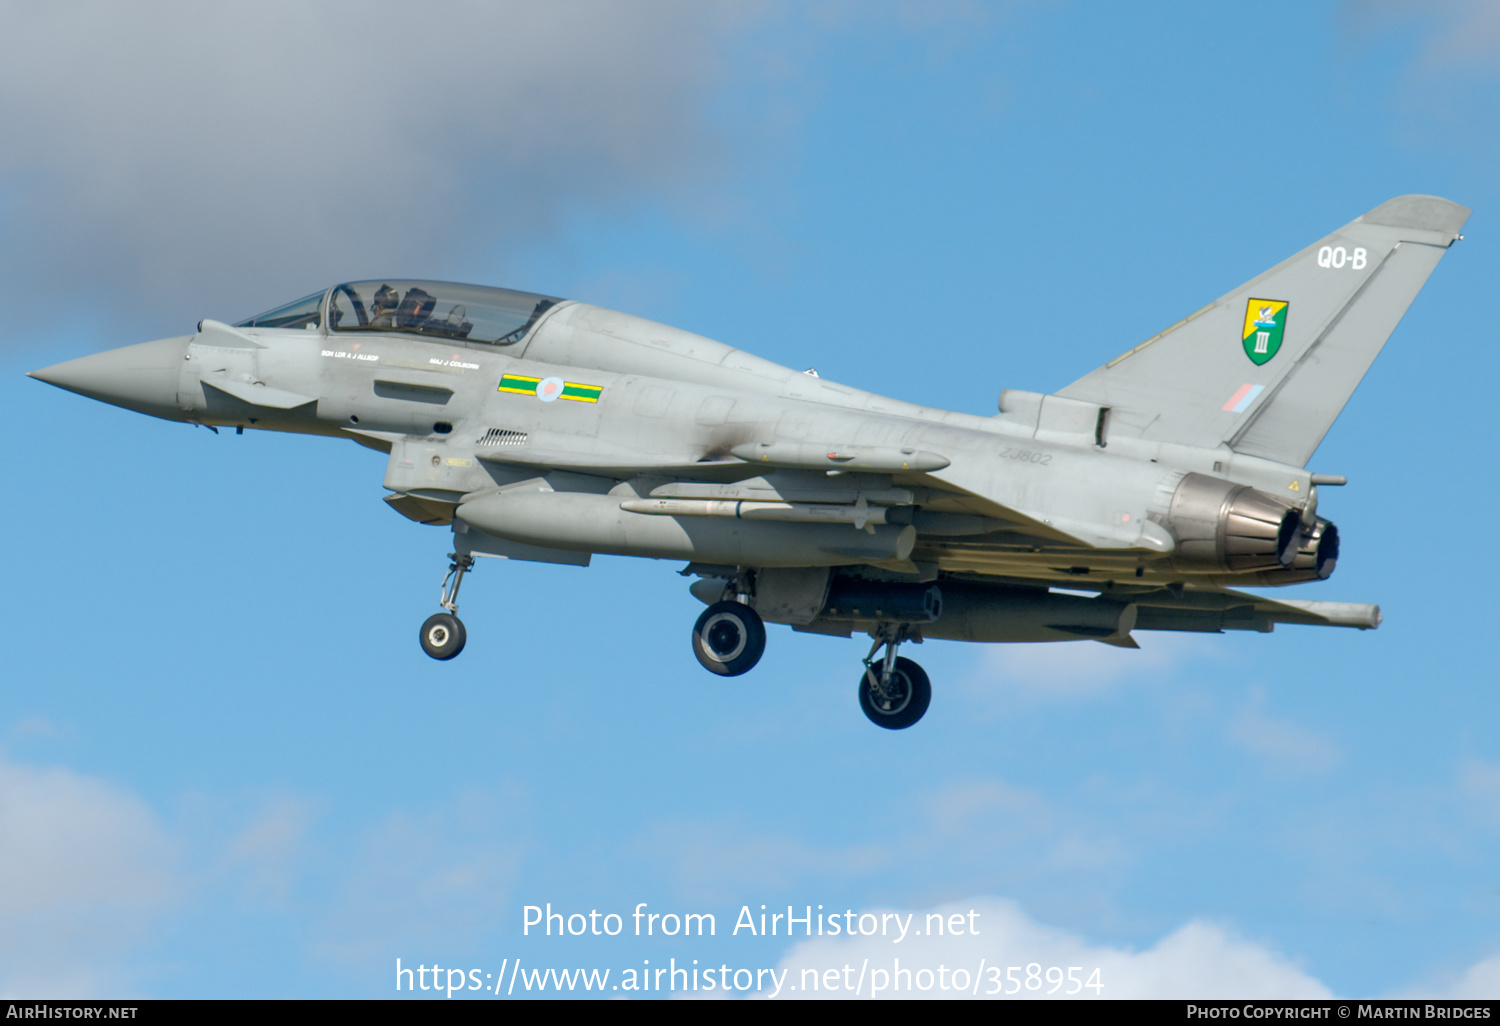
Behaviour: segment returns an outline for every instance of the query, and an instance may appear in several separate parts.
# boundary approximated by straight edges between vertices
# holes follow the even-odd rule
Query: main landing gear
[[[897,656],[898,647],[907,640],[921,641],[920,635],[913,637],[908,623],[880,623],[872,633],[874,643],[864,662],[859,688],[859,703],[866,716],[876,725],[891,730],[908,728],[920,720],[931,702],[931,686],[928,676],[915,661]],[[754,668],[765,651],[766,633],[763,620],[752,605],[754,577],[744,574],[726,583],[718,601],[709,605],[694,625],[692,639],[693,654],[704,668],[723,677],[739,676]],[[713,596],[713,591],[694,588],[704,601]]]
[[[423,623],[420,633],[420,642],[424,652],[434,659],[447,660],[454,658],[463,650],[466,642],[466,633],[463,623],[456,617],[457,597],[464,574],[474,567],[474,557],[466,554],[450,553],[451,564],[443,580],[440,604],[445,611],[431,616]]]
[[[859,701],[862,710],[873,723],[887,729],[904,729],[918,722],[926,712],[931,700],[931,688],[928,676],[915,661],[895,655],[899,645],[908,638],[907,626],[882,624],[874,634],[874,644],[864,661],[865,669],[859,685]],[[876,654],[883,645],[886,649],[883,657],[877,659]]]
[[[693,630],[693,650],[700,664],[711,672],[723,676],[738,676],[752,669],[764,653],[766,636],[763,620],[753,607],[736,599],[728,599],[711,604],[698,619]]]

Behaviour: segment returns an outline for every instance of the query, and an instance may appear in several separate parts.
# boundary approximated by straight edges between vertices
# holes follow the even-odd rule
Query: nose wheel
[[[864,661],[865,667],[859,686],[859,703],[865,715],[878,726],[893,730],[910,727],[920,720],[927,710],[931,699],[931,685],[927,674],[915,661],[896,655],[897,648],[906,638],[906,628],[904,624],[898,628],[883,628],[876,633],[874,645]],[[876,654],[883,645],[886,650],[883,657],[877,659]]]
[[[444,612],[435,614],[425,621],[421,628],[420,641],[423,651],[435,660],[446,660],[454,658],[461,652],[466,642],[466,631],[461,621],[455,615]]]
[[[431,616],[422,625],[419,638],[423,651],[433,659],[445,661],[456,657],[464,648],[466,641],[466,629],[456,615],[457,596],[463,577],[474,565],[473,555],[450,553],[452,561],[443,581],[440,604],[445,611]]]

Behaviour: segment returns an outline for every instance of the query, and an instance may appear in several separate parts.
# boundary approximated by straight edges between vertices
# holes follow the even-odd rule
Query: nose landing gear
[[[919,721],[926,712],[931,700],[931,688],[928,676],[915,661],[895,655],[899,645],[909,637],[907,625],[881,625],[875,633],[875,639],[869,654],[864,660],[865,668],[859,687],[860,707],[875,725],[894,730],[907,728]],[[877,660],[876,654],[883,645],[886,650],[883,657]]]
[[[452,659],[461,652],[466,642],[466,631],[463,624],[457,617],[447,613],[437,613],[427,619],[421,627],[420,641],[423,649],[430,657],[439,660]]]
[[[440,604],[446,612],[434,614],[423,623],[420,633],[420,642],[424,652],[434,659],[447,660],[454,658],[463,650],[466,642],[466,631],[463,624],[456,616],[457,596],[463,577],[474,565],[474,557],[466,554],[450,553],[451,564],[443,580]]]

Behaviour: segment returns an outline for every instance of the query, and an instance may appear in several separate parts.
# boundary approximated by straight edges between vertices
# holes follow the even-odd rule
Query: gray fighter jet
[[[997,417],[942,411],[842,386],[674,328],[579,302],[496,288],[423,281],[377,280],[343,283],[234,325],[205,319],[194,334],[116,349],[33,372],[42,381],[128,409],[214,429],[248,427],[350,439],[388,455],[385,502],[412,521],[452,529],[453,547],[437,613],[421,625],[420,644],[436,660],[459,655],[467,634],[455,614],[460,583],[481,555],[587,567],[593,552],[685,561],[693,595],[708,605],[691,632],[694,655],[713,674],[743,675],[762,657],[766,620],[811,633],[873,638],[857,687],[863,712],[882,728],[906,728],[922,717],[932,696],[927,674],[897,649],[929,638],[990,642],[1092,641],[1134,649],[1136,631],[1270,631],[1280,623],[1376,628],[1378,606],[1262,597],[1233,589],[1327,580],[1339,556],[1338,529],[1319,514],[1319,489],[1346,481],[1304,466],[1470,212],[1444,199],[1412,195],[1394,198],[1054,394],[1002,390]]]

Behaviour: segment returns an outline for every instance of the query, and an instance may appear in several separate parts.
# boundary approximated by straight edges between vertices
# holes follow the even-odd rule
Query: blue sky
[[[623,969],[672,960],[797,970],[866,959],[1102,966],[1105,995],[1500,994],[1500,748],[1492,657],[1494,282],[1500,20],[1491,5],[938,4],[436,6],[433,38],[408,55],[353,45],[326,58],[305,18],[342,25],[349,11],[275,6],[261,26],[228,9],[156,7],[133,29],[99,6],[25,16],[26,55],[0,73],[0,119],[19,142],[0,162],[0,292],[15,315],[0,328],[0,424],[12,442],[0,574],[6,670],[0,693],[0,992],[10,995],[392,996],[394,961],[496,972],[505,964]],[[335,281],[385,274],[453,278],[570,296],[658,319],[859,387],[951,409],[988,414],[1001,387],[1054,391],[1391,195],[1445,195],[1475,212],[1310,465],[1351,479],[1322,498],[1345,543],[1337,576],[1294,596],[1380,603],[1387,621],[1376,633],[1284,627],[1272,635],[1142,636],[1142,647],[923,645],[935,699],[919,728],[888,734],[865,722],[854,700],[861,644],[773,629],[765,660],[743,679],[710,678],[687,647],[698,606],[674,564],[601,557],[588,569],[487,561],[463,588],[469,648],[450,665],[426,659],[414,635],[435,604],[449,536],[398,518],[381,503],[382,456],[354,445],[256,432],[218,436],[92,403],[22,376],[61,359],[239,318]],[[981,910],[980,937],[801,941],[729,934],[741,905],[871,911]],[[564,910],[714,912],[719,935],[705,939],[523,937],[524,905]],[[80,65],[49,67],[61,38]]]

